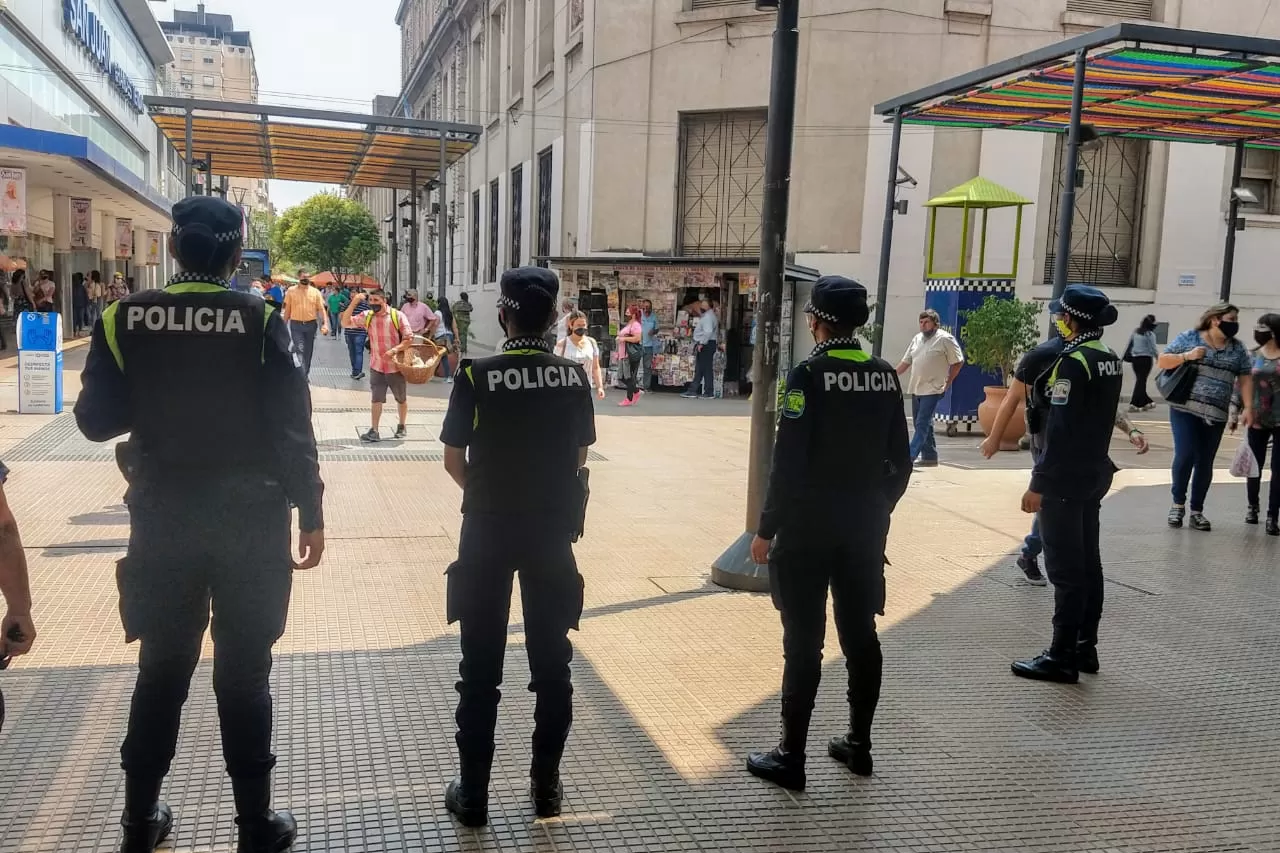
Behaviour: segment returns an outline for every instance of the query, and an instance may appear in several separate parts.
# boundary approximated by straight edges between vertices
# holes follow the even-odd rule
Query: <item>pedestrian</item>
[[[73,318],[73,334],[77,335],[83,330],[88,329],[88,306],[89,302],[88,291],[83,273],[77,272],[72,275]]]
[[[74,413],[84,436],[99,443],[129,433],[129,441],[117,446],[117,459],[126,480],[131,527],[128,551],[116,570],[125,640],[140,641],[138,676],[121,756],[126,778],[122,853],[149,853],[171,832],[173,817],[158,797],[177,745],[180,717],[212,610],[214,690],[237,814],[240,853],[275,853],[289,849],[297,833],[294,817],[270,808],[272,706],[269,685],[273,646],[285,628],[293,571],[316,567],[324,550],[322,493],[309,390],[280,314],[265,302],[230,289],[229,279],[241,263],[241,209],[214,196],[193,196],[174,205],[168,249],[182,271],[162,290],[146,290],[113,303],[94,332]],[[298,507],[300,563],[290,557],[290,503]],[[264,441],[230,442],[227,436],[262,436]]]
[[[1260,317],[1253,333],[1258,348],[1252,353],[1251,379],[1253,420],[1246,432],[1248,444],[1259,466],[1259,476],[1247,478],[1248,507],[1245,522],[1252,525],[1258,525],[1261,487],[1261,471],[1267,461],[1268,443],[1272,444],[1271,455],[1271,480],[1265,530],[1268,535],[1280,537],[1280,314],[1269,313]],[[1236,428],[1238,420],[1237,410],[1242,409],[1243,400],[1237,399],[1230,424],[1232,431]]]
[[[101,317],[106,306],[107,288],[103,281],[99,270],[91,270],[88,275],[88,288],[90,303],[89,327],[91,330]]]
[[[15,317],[19,314],[34,311],[35,301],[31,288],[27,280],[26,269],[18,268],[12,272],[10,290],[14,306]]]
[[[700,303],[701,311],[694,329],[693,337],[695,350],[695,373],[693,383],[681,396],[687,398],[701,398],[710,399],[715,398],[714,375],[714,363],[715,355],[718,350],[718,336],[719,320],[717,311],[718,303],[714,298],[705,298]]]
[[[284,295],[284,291],[281,285],[272,280],[268,275],[264,274],[261,279],[263,283],[264,289],[265,299],[276,307],[279,308],[283,307]]]
[[[371,407],[371,428],[360,437],[362,441],[372,443],[380,441],[379,425],[388,390],[398,405],[398,424],[393,438],[404,439],[407,435],[407,386],[405,378],[399,371],[393,358],[395,354],[406,350],[412,346],[413,336],[408,319],[399,311],[388,304],[385,290],[375,288],[355,295],[342,319],[344,323],[350,322],[360,306],[367,302],[367,311],[363,313],[364,325],[367,333],[370,371]]]
[[[53,273],[48,270],[40,270],[38,279],[33,290],[33,295],[35,302],[35,311],[41,313],[52,313],[56,311],[56,286],[53,280]]]
[[[455,321],[448,298],[442,297],[439,300],[439,322],[436,328],[434,342],[440,347],[444,349],[445,353],[441,360],[441,367],[447,384],[453,384],[453,365],[451,359],[456,353],[456,328]]]
[[[463,363],[441,430],[445,469],[464,492],[458,558],[447,570],[447,621],[460,622],[461,655],[456,739],[461,774],[446,788],[445,805],[466,827],[485,825],[514,573],[519,573],[524,619],[523,629],[536,701],[532,741],[531,794],[537,816],[545,818],[560,815],[563,793],[559,769],[572,720],[571,644],[567,632],[578,629],[583,605],[583,586],[571,545],[581,535],[585,509],[582,468],[596,436],[587,376],[581,366],[553,355],[544,337],[552,324],[559,284],[553,273],[538,266],[508,269],[501,277],[498,319],[508,338],[501,354]]]
[[[429,305],[419,300],[418,291],[410,290],[406,292],[400,312],[409,322],[411,330],[415,335],[420,335],[429,340],[435,340],[439,323],[439,318]]]
[[[897,368],[898,375],[911,374],[907,384],[907,393],[912,397],[913,432],[910,446],[913,462],[920,467],[936,467],[939,463],[934,427],[934,417],[937,409],[947,391],[963,367],[964,357],[960,344],[952,334],[941,327],[940,315],[932,309],[926,309],[918,315],[919,332],[914,336]]]
[[[1147,390],[1148,380],[1159,351],[1155,334],[1156,320],[1155,315],[1147,314],[1132,334],[1123,359],[1130,363],[1135,376],[1135,385],[1129,408],[1130,412],[1148,411],[1156,407]]]
[[[1239,420],[1247,427],[1252,426],[1253,402],[1252,376],[1253,360],[1244,345],[1238,340],[1239,312],[1233,304],[1220,303],[1205,311],[1196,327],[1177,336],[1158,358],[1160,369],[1173,370],[1186,363],[1194,363],[1195,380],[1188,400],[1170,404],[1170,420],[1174,444],[1172,497],[1173,503],[1166,520],[1170,527],[1181,528],[1185,519],[1193,531],[1209,532],[1213,527],[1204,514],[1204,506],[1213,478],[1214,461],[1228,420],[1231,400],[1238,380],[1243,404]],[[1188,483],[1190,487],[1190,518],[1187,512]]]
[[[459,294],[459,300],[451,306],[458,335],[457,341],[460,356],[466,357],[468,351],[469,329],[473,307],[466,292]]]
[[[1102,330],[1115,322],[1119,314],[1102,290],[1086,285],[1071,285],[1048,306],[1065,346],[1047,373],[1036,379],[1033,388],[1037,411],[1043,413],[1042,449],[1022,501],[1022,511],[1038,515],[1048,577],[1056,590],[1052,646],[1038,657],[1014,662],[1010,669],[1021,678],[1076,684],[1080,672],[1098,673],[1098,629],[1103,607],[1103,569],[1100,550],[1100,508],[1116,470],[1108,452],[1124,379],[1123,362],[1101,342]]]
[[[654,389],[653,363],[660,346],[658,335],[659,322],[653,311],[652,300],[646,299],[641,302],[642,312],[641,320],[642,334],[642,351],[640,378],[640,388],[646,392]]]
[[[619,403],[619,407],[630,407],[637,403],[641,392],[637,385],[643,353],[642,343],[643,337],[641,318],[643,310],[637,305],[631,305],[627,310],[627,324],[619,330],[617,337],[617,346],[615,357],[618,363],[618,373],[626,389],[626,398]]]
[[[344,295],[345,299],[342,313],[340,319],[348,352],[351,369],[351,379],[357,381],[365,378],[364,358],[369,342],[365,315],[368,311],[368,304],[364,299],[363,294],[359,294],[353,298],[349,292]]]
[[[1000,440],[1016,413],[1019,399],[1023,400],[1027,432],[1033,464],[1037,463],[1043,451],[1045,412],[1037,408],[1038,400],[1032,392],[1039,380],[1046,377],[1063,352],[1066,343],[1060,335],[1054,335],[1023,356],[989,434],[980,445],[980,453],[989,460],[1001,451]],[[1031,530],[1025,538],[1016,564],[1028,583],[1037,586],[1046,586],[1047,582],[1040,568],[1039,559],[1044,550],[1038,513],[1033,519]],[[1123,411],[1117,410],[1114,422],[1115,431],[1123,433],[1141,456],[1151,449],[1143,432],[1137,428]]]
[[[587,318],[584,312],[574,311],[568,319],[569,335],[557,343],[553,354],[567,359],[582,367],[587,376],[589,385],[600,401],[606,398],[606,391],[600,357],[600,347],[598,342],[587,334]]]
[[[568,332],[568,316],[577,309],[573,300],[566,298],[561,301],[561,308],[560,313],[556,320],[554,328],[554,336],[556,341],[560,340],[567,336]]]
[[[312,363],[317,335],[325,335],[329,334],[327,309],[320,291],[313,286],[309,277],[304,276],[297,285],[291,287],[285,295],[283,306],[283,318],[287,322],[295,346],[302,358],[304,371],[309,376]]]
[[[339,321],[342,307],[343,296],[338,287],[335,285],[330,287],[326,298],[326,302],[328,313],[328,323],[331,336],[337,338],[341,329]]]
[[[872,775],[871,730],[880,692],[883,661],[874,618],[885,606],[885,549],[892,511],[905,492],[912,469],[901,389],[892,365],[863,351],[854,334],[869,318],[867,291],[861,284],[840,276],[825,276],[816,281],[804,310],[816,346],[805,360],[790,371],[779,403],[780,416],[765,502],[750,549],[754,562],[768,565],[772,601],[780,613],[783,631],[782,739],[769,753],[752,753],[747,760],[748,772],[791,790],[804,790],[808,731],[821,676],[828,592],[831,588],[836,626],[847,666],[850,727],[846,735],[830,740],[827,753],[859,776]]]
[[[108,286],[107,300],[108,304],[113,304],[129,294],[123,275],[117,272],[113,275],[112,280]]]

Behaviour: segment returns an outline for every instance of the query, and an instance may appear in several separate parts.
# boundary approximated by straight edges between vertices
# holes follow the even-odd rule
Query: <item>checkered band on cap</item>
[[[501,307],[507,307],[517,311],[520,310],[520,303],[504,294],[499,296],[498,301],[498,305]]]
[[[220,232],[212,232],[212,236],[215,241],[220,243],[238,241],[242,239],[242,229],[236,229],[232,231]],[[182,232],[188,228],[194,227],[193,225],[181,226],[175,225],[172,229],[172,233],[174,237],[179,236]],[[201,227],[208,227],[201,224]]]
[[[803,311],[806,313],[811,314],[820,319],[833,324],[838,324],[842,321],[837,317],[829,313],[816,308],[813,303],[810,301],[805,304]]]
[[[1064,301],[1061,301],[1060,307],[1063,313],[1070,315],[1083,320],[1090,321],[1094,319],[1094,315],[1085,312],[1077,308],[1073,308]]]

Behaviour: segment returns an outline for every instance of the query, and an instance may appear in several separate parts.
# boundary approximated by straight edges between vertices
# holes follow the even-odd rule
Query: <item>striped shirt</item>
[[[413,336],[408,319],[395,309],[388,306],[379,312],[369,312],[361,316],[367,324],[370,349],[370,367],[379,373],[390,374],[397,372],[397,367],[385,353]]]
[[[1253,366],[1251,357],[1243,344],[1238,339],[1230,339],[1222,349],[1216,349],[1206,342],[1198,330],[1188,330],[1177,336],[1165,349],[1166,354],[1183,354],[1203,345],[1206,353],[1203,359],[1195,363],[1197,374],[1190,398],[1186,403],[1170,404],[1172,408],[1201,416],[1208,422],[1225,423],[1228,419],[1228,411],[1238,377],[1250,374]]]

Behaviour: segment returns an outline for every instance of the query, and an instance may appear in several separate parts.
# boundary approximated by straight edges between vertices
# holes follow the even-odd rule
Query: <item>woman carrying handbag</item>
[[[641,308],[637,305],[631,305],[627,310],[628,323],[620,330],[617,339],[617,357],[619,361],[619,374],[626,388],[627,398],[618,404],[621,408],[636,405],[640,393],[637,386],[640,363],[643,354],[642,341],[643,334],[641,320]]]

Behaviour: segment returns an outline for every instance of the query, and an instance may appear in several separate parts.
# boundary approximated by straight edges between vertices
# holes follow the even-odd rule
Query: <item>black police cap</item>
[[[559,281],[555,274],[545,268],[534,266],[526,266],[506,270],[500,280],[500,295],[499,304],[518,312],[535,311],[539,312],[550,311],[553,306],[559,290]]]
[[[176,203],[172,210],[174,236],[179,237],[185,232],[190,231],[207,235],[215,243],[238,242],[243,239],[243,215],[239,208],[223,199],[212,196],[191,196]]]
[[[1118,312],[1104,292],[1095,287],[1079,284],[1073,284],[1066,287],[1061,297],[1050,302],[1049,309],[1051,314],[1065,314],[1079,320],[1083,325],[1099,328],[1111,325],[1118,320]]]
[[[808,303],[804,307],[805,312],[834,325],[859,327],[864,325],[869,317],[868,294],[866,288],[859,283],[845,276],[822,276],[814,283]]]

